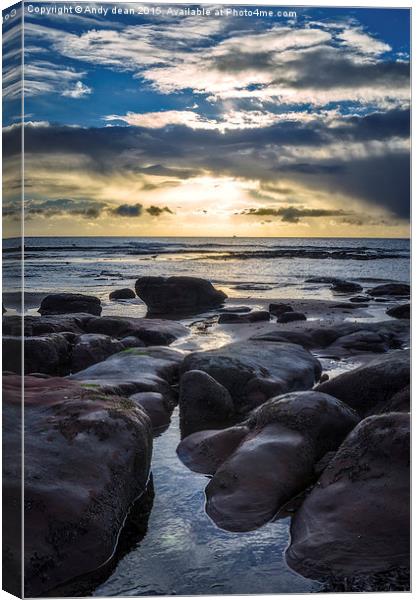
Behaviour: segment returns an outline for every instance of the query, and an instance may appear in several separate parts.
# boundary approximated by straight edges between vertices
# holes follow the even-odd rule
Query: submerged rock
[[[410,377],[410,356],[407,350],[393,352],[372,361],[365,365],[342,374],[328,381],[317,386],[315,390],[335,396],[353,408],[363,417],[374,414],[379,413],[382,407],[396,394],[409,385]]]
[[[55,294],[51,294],[42,299],[40,307],[38,311],[41,315],[52,315],[76,313],[86,313],[99,316],[102,311],[101,303],[99,298],[82,294],[64,293],[57,293]]]
[[[111,292],[110,291],[109,298],[110,300],[129,299],[134,299],[136,296],[135,291],[129,288],[121,288],[123,289],[118,289]]]
[[[73,580],[102,566],[113,554],[124,520],[133,501],[144,492],[148,480],[152,448],[152,437],[149,419],[134,403],[115,396],[107,396],[63,378],[42,379],[27,376],[24,381],[25,389],[25,506],[24,514],[25,532],[25,595],[29,597],[52,595],[55,588],[68,583],[68,595],[75,591]],[[4,377],[3,434],[7,444],[18,449],[21,443],[18,422],[21,406],[20,377]],[[22,482],[16,476],[17,471],[13,462],[6,465],[3,483],[7,498],[11,498]],[[19,539],[5,539],[9,554],[17,569],[20,560]],[[16,501],[12,506],[20,514],[20,505]],[[17,451],[13,460],[20,460]]]
[[[192,370],[186,372],[181,379],[179,398],[181,433],[184,436],[203,429],[211,429],[220,428],[229,423],[234,414],[234,406],[233,401],[227,389],[205,372],[197,370]]]
[[[359,420],[355,412],[335,398],[315,392],[297,392],[272,399],[255,410],[243,424],[220,431],[198,432],[184,439],[177,450],[180,457],[192,470],[211,473],[213,477],[206,488],[207,512],[219,527],[232,531],[248,531],[259,527],[272,519],[287,502],[307,487],[315,478],[315,463],[331,450],[335,450]]]
[[[291,543],[286,553],[286,558],[290,567],[306,577],[317,579],[331,578],[336,580],[359,575],[389,572],[396,568],[409,569],[410,551],[410,474],[409,470],[410,436],[408,415],[396,413],[366,418],[351,432],[293,518],[291,526]]]
[[[387,309],[386,314],[387,314],[392,317],[400,319],[410,319],[410,304],[401,304],[403,305],[398,305],[391,308]]]
[[[410,296],[410,285],[403,283],[390,283],[388,284],[379,285],[373,288],[369,289],[367,293],[372,296]]]
[[[175,276],[173,277],[142,277],[137,280],[135,286],[136,293],[147,305],[149,315],[189,315],[197,313],[210,308],[215,308],[221,306],[227,297],[225,293],[219,290],[215,289],[209,281],[199,278],[193,277]]]
[[[228,390],[232,398],[236,415],[246,414],[251,409],[263,403],[273,396],[291,391],[307,389],[311,388],[321,375],[321,366],[319,361],[309,352],[298,345],[285,343],[275,343],[251,340],[242,342],[235,342],[213,350],[192,353],[185,357],[181,370],[184,375],[187,371],[196,370],[203,371],[207,373]]]

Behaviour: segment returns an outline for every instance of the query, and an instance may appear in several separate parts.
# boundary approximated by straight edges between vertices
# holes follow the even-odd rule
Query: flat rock
[[[359,292],[363,290],[363,287],[359,284],[353,282],[347,281],[339,281],[332,284],[331,290],[337,293],[343,293],[345,294]]]
[[[303,321],[307,320],[305,314],[298,312],[292,311],[290,312],[284,312],[279,315],[277,321],[279,323],[285,323],[297,321]]]
[[[146,304],[148,308],[148,315],[192,315],[207,309],[221,306],[227,297],[225,293],[214,288],[210,282],[204,279],[193,277],[148,277],[139,278],[135,284],[135,289],[136,293]]]
[[[78,381],[91,388],[100,388],[106,391],[129,396],[141,392],[154,392],[162,394],[169,401],[173,400],[173,393],[171,385],[177,382],[179,367],[183,360],[183,353],[164,347],[147,347],[145,348],[131,348],[111,356],[104,361],[91,366],[71,376],[70,380]]]
[[[388,354],[356,369],[344,373],[317,386],[316,390],[335,396],[353,408],[363,417],[380,412],[381,408],[396,394],[409,385],[410,375],[410,356],[408,351],[400,350]]]
[[[252,323],[270,320],[270,313],[267,311],[253,311],[245,314],[229,313],[224,313],[219,316],[218,324],[231,324]]]
[[[96,297],[82,294],[66,293],[58,293],[54,294],[51,294],[42,299],[40,307],[38,311],[41,315],[51,315],[77,313],[86,313],[94,315],[101,315],[102,309],[100,299]]]
[[[59,315],[51,315],[39,316],[25,315],[24,322],[24,332],[25,336],[37,336],[46,334],[68,332],[80,334],[85,332],[87,322],[93,317],[88,314],[85,313],[81,314]],[[4,335],[18,336],[21,335],[22,320],[20,316],[16,315],[3,317],[3,331]]]
[[[390,572],[396,568],[409,569],[410,535],[410,474],[409,470],[410,444],[409,416],[400,412],[366,418],[351,432],[293,518],[291,526],[291,543],[286,553],[286,559],[290,567],[306,577],[316,579],[342,579],[367,574]]]
[[[309,352],[300,346],[293,344],[250,340],[243,342],[235,342],[213,350],[192,353],[185,357],[181,370],[182,374],[192,370],[199,370],[207,373],[228,390],[233,400],[236,414],[244,414],[274,396],[291,391],[307,389],[311,388],[321,375],[321,366],[319,361]]]
[[[83,575],[97,569],[112,556],[126,516],[133,501],[144,492],[148,480],[152,450],[152,437],[149,419],[133,402],[115,396],[111,397],[84,388],[76,382],[61,378],[42,379],[26,376],[25,381],[25,525],[25,597],[51,596],[56,587],[69,584],[68,595],[75,591],[70,582]],[[17,424],[20,413],[20,377],[4,377],[3,431],[4,441],[16,450],[15,457],[5,467],[3,483],[6,497],[10,501],[21,483],[13,461],[19,461],[20,436]],[[4,543],[11,563],[19,567],[20,541],[12,530],[6,527]],[[20,505],[16,501],[12,506],[20,514]]]
[[[104,316],[104,317],[89,319],[84,330],[88,333],[96,333],[105,334],[119,339],[131,336],[137,337],[147,345],[168,345],[179,338],[188,334],[189,330],[181,324],[174,321],[159,319],[120,317]]]
[[[403,283],[391,283],[379,285],[373,288],[369,289],[367,293],[372,296],[410,296],[410,285]]]

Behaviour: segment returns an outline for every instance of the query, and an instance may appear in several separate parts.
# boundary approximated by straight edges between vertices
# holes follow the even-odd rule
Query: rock
[[[353,282],[347,281],[339,281],[334,283],[331,287],[331,290],[338,293],[352,293],[359,292],[363,290],[363,287],[359,284]]]
[[[278,323],[286,323],[296,321],[307,320],[306,316],[302,313],[293,311],[291,312],[285,312],[280,315],[277,320]]]
[[[70,332],[80,334],[85,331],[86,324],[93,316],[86,314],[77,314],[73,315],[55,315],[51,316],[47,315],[41,317],[29,315],[25,315],[24,322],[24,332],[25,336],[37,336],[52,333]],[[3,331],[4,335],[18,336],[21,335],[22,320],[20,316],[15,315],[7,317],[3,317]]]
[[[355,296],[349,299],[350,302],[355,303],[368,303],[369,301],[369,297],[365,296],[362,296],[358,295],[360,296]]]
[[[388,352],[389,344],[383,335],[374,331],[360,330],[344,336],[340,336],[335,342],[327,347],[326,352],[326,356],[331,357],[339,357],[351,354],[355,354],[367,352],[380,353]]]
[[[392,317],[400,319],[410,319],[410,304],[401,304],[403,305],[398,305],[391,308],[387,309],[386,314],[387,314]]]
[[[189,435],[197,431],[205,429],[219,429],[230,423],[230,419],[234,416],[234,406],[233,401],[227,389],[205,372],[197,370],[190,370],[183,375],[180,382],[180,390],[179,399],[181,432],[183,436]]]
[[[26,374],[36,372],[53,375],[63,375],[69,372],[70,354],[71,345],[65,335],[61,334],[51,334],[49,335],[34,337],[25,337],[24,350],[25,355],[24,370]],[[13,372],[17,374],[21,373],[21,350],[22,346],[20,337],[8,336],[3,336],[3,369]]]
[[[154,432],[169,425],[172,412],[174,407],[174,403],[167,400],[161,393],[153,392],[140,392],[129,397],[129,399],[140,406],[150,419]]]
[[[179,367],[183,360],[183,353],[164,347],[147,347],[145,348],[131,348],[111,356],[104,361],[91,366],[71,376],[70,380],[82,382],[89,387],[101,389],[108,393],[114,393],[129,396],[141,392],[153,392],[160,393],[169,402],[174,402],[175,398],[171,385],[177,382]]]
[[[168,345],[179,338],[189,333],[189,330],[181,324],[173,321],[157,319],[130,318],[106,316],[104,317],[90,319],[86,325],[86,332],[91,333],[98,333],[108,335],[119,339],[132,336],[139,338],[146,345]]]
[[[270,313],[267,311],[253,311],[246,314],[223,313],[219,317],[218,324],[230,324],[251,323],[270,320]]]
[[[409,385],[410,373],[410,357],[408,351],[403,350],[390,353],[382,358],[376,359],[358,368],[342,374],[316,387],[316,390],[335,396],[353,408],[363,417],[380,412],[381,408],[396,394]]]
[[[251,308],[246,306],[238,306],[230,305],[232,306],[228,306],[218,309],[219,314],[220,313],[247,313],[251,311]]]
[[[379,285],[373,288],[369,289],[367,293],[372,296],[410,296],[410,285],[402,283],[390,283],[388,284]]]
[[[213,350],[192,353],[185,357],[181,370],[182,374],[192,370],[204,371],[227,389],[232,397],[236,414],[241,415],[258,406],[273,396],[291,391],[307,389],[311,388],[321,375],[321,364],[310,352],[295,344],[269,342],[261,341],[247,341],[235,342]]]
[[[306,577],[316,579],[331,578],[336,580],[363,574],[372,574],[388,572],[395,568],[409,568],[410,526],[409,417],[398,412],[365,419],[351,432],[321,476],[317,484],[292,519],[291,530],[291,543],[286,553],[286,559],[290,567]]]
[[[72,349],[71,356],[71,372],[75,372],[79,371],[104,360],[113,354],[120,352],[126,348],[133,347],[142,347],[145,345],[137,338],[124,338],[124,340],[120,341],[109,336],[101,334],[81,334]]]
[[[64,293],[57,293],[55,294],[51,294],[42,299],[40,307],[38,311],[41,315],[52,315],[76,313],[86,313],[100,316],[102,309],[100,299],[96,297],[82,294]]]
[[[306,283],[314,283],[329,284],[333,284],[333,285],[343,281],[340,278],[323,276],[319,276],[317,277],[312,277],[305,280]]]
[[[379,405],[377,414],[380,414],[394,412],[410,412],[411,397],[410,394],[410,385],[408,385],[395,394],[388,400],[384,404]]]
[[[319,383],[324,383],[324,382],[329,380],[329,375],[327,373],[323,373],[320,378]]]
[[[5,309],[4,303],[2,303],[2,314],[5,314],[7,311],[6,307]]]
[[[199,432],[188,437],[180,444],[178,452],[194,470],[214,469],[214,474],[206,489],[207,512],[217,525],[229,531],[251,531],[271,520],[287,502],[311,484],[315,477],[315,465],[328,451],[335,450],[359,420],[355,412],[339,401],[327,395],[309,391],[294,393],[271,399],[254,411],[243,425],[218,432]]]
[[[137,280],[135,286],[136,293],[147,305],[149,315],[174,315],[179,314],[183,315],[194,314],[210,308],[215,308],[221,306],[227,297],[225,293],[219,290],[215,289],[209,281],[200,278],[180,276],[182,277],[142,277]]]
[[[123,289],[119,289],[112,291],[109,295],[109,299],[111,300],[130,299],[134,299],[136,296],[135,292],[132,289],[128,288],[121,288]]]
[[[273,315],[278,317],[284,313],[294,312],[293,311],[293,309],[291,305],[282,303],[271,303],[269,306],[269,312]]]
[[[152,438],[149,418],[130,401],[114,396],[107,397],[93,390],[87,390],[75,382],[60,378],[43,379],[26,377],[24,381],[25,391],[25,543],[25,597],[54,596],[53,590],[64,584],[68,585],[68,596],[76,591],[74,580],[101,567],[113,554],[121,528],[132,503],[145,490],[148,480],[152,448]],[[19,474],[19,450],[21,442],[19,427],[21,404],[21,380],[18,376],[4,377],[3,434],[8,447],[15,450],[3,473],[4,496],[20,519],[20,503],[12,501],[21,484]],[[4,533],[9,562],[18,570],[20,563],[20,540],[14,531],[6,527]]]

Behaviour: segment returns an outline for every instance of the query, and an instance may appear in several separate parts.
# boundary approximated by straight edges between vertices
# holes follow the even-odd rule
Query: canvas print
[[[301,7],[214,4],[98,3],[23,2],[3,11],[3,532],[3,580],[6,591],[28,597],[212,595],[406,591],[410,589],[410,490],[409,457],[410,365],[410,10],[401,8]]]

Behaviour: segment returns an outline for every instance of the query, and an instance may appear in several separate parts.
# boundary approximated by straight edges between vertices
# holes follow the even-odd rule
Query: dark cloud
[[[80,216],[87,219],[94,219],[98,218],[106,207],[105,203],[93,201],[85,199],[76,200],[72,199],[50,199],[43,201],[28,200],[25,204],[24,208],[25,212],[25,218],[30,218],[35,215],[39,215],[48,218],[65,215]]]
[[[171,126],[160,129],[149,129],[134,127],[79,128],[51,126],[26,127],[25,145],[27,158],[26,169],[28,181],[35,176],[41,160],[52,165],[56,157],[71,155],[77,158],[73,168],[69,159],[67,168],[79,169],[78,165],[81,158],[87,172],[103,176],[119,175],[163,177],[162,185],[168,185],[166,177],[171,177],[173,182],[209,173],[219,176],[227,176],[259,182],[261,191],[281,194],[285,197],[293,183],[332,193],[347,195],[388,210],[403,218],[408,218],[410,198],[409,181],[410,170],[408,146],[410,111],[397,109],[360,116],[339,117],[329,127],[325,119],[318,118],[311,121],[283,121],[268,127],[221,132],[214,130],[193,130],[184,126]],[[12,158],[20,153],[20,133],[12,129],[4,133],[4,141]],[[330,144],[340,148],[333,159],[321,158],[322,153]],[[349,144],[360,145],[352,156],[348,156]],[[297,158],[300,146],[304,149],[302,161]],[[347,155],[345,159],[341,154],[345,147]],[[286,202],[294,201],[287,196]],[[149,184],[159,186],[157,181]]]
[[[162,207],[155,206],[153,205],[149,207],[145,210],[152,216],[159,216],[165,212],[165,213],[174,214],[173,211],[166,206],[161,208]]]
[[[298,208],[290,206],[291,207],[282,207],[278,209],[268,208],[253,208],[241,213],[250,216],[272,216],[281,217],[282,222],[294,223],[298,223],[301,218],[337,217],[345,216],[351,214],[343,210],[321,209],[316,209]]]
[[[143,206],[139,203],[131,205],[127,204],[123,204],[118,206],[114,208],[109,208],[107,211],[113,215],[121,217],[138,217],[142,215],[143,211]]]

